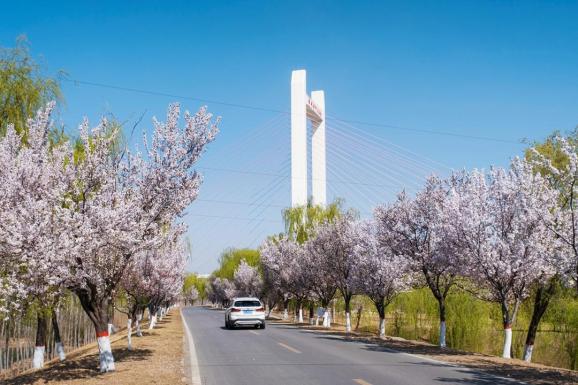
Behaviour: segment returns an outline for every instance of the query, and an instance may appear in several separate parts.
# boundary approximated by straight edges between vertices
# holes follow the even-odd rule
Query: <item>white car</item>
[[[258,298],[250,297],[241,297],[232,299],[231,306],[225,310],[225,325],[228,330],[237,326],[249,326],[258,327],[265,330],[265,307]]]

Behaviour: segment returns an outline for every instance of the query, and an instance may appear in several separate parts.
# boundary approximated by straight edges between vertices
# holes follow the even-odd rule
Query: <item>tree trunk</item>
[[[355,331],[358,331],[360,323],[361,316],[363,308],[363,305],[359,305],[359,307],[357,309],[357,317]]]
[[[153,307],[149,307],[149,330],[152,330],[156,324],[157,320],[157,310],[152,308]]]
[[[311,301],[309,304],[309,324],[312,325],[314,324],[314,303]]]
[[[129,351],[132,350],[132,319],[130,316],[127,320],[127,348]]]
[[[137,337],[142,337],[141,324],[144,310],[140,310],[137,312],[136,319],[136,333]]]
[[[52,325],[53,331],[56,350],[57,353],[60,360],[60,361],[64,361],[66,357],[63,344],[62,341],[58,322],[57,317],[57,311],[53,309],[52,316]]]
[[[503,349],[502,358],[511,358],[512,335],[512,325],[509,323],[504,323],[504,344]]]
[[[351,326],[350,307],[351,295],[344,295],[345,307],[346,327],[346,332],[349,333],[351,332]]]
[[[440,319],[439,338],[439,346],[443,348],[447,347],[446,346],[446,314],[445,299],[444,297],[440,297],[439,299],[438,297],[439,315]]]
[[[531,362],[532,353],[539,324],[543,315],[547,308],[552,297],[555,293],[558,285],[557,278],[552,278],[545,284],[540,284],[536,291],[533,312],[526,339],[523,359],[528,362]]]
[[[94,325],[99,349],[100,371],[105,372],[114,371],[115,369],[114,358],[112,353],[108,330],[108,298],[99,298],[93,295],[93,291],[87,291],[90,289],[81,289],[76,291],[76,293],[84,310]]]
[[[511,359],[512,331],[512,321],[509,307],[507,302],[504,298],[501,303],[503,322],[504,334],[504,342],[503,347],[502,358]]]
[[[45,314],[40,310],[37,316],[37,325],[35,345],[34,353],[33,358],[33,368],[38,369],[42,368],[44,364],[44,357],[46,349],[47,333],[47,320]]]
[[[380,298],[375,301],[374,302],[377,311],[379,315],[379,337],[384,339],[385,335],[385,302],[384,298]]]
[[[288,308],[289,300],[287,299],[283,301],[283,320],[287,320],[289,317],[288,312]]]

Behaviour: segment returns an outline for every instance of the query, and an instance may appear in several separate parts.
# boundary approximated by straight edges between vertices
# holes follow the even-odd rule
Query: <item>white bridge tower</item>
[[[308,197],[307,146],[307,121],[311,121],[312,133],[312,200],[314,205],[326,206],[326,164],[325,141],[325,104],[324,91],[311,91],[311,97],[307,94],[306,83],[306,70],[296,70],[292,72],[291,87],[291,175],[292,207],[306,205]]]

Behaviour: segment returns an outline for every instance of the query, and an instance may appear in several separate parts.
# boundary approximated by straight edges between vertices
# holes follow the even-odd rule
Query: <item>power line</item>
[[[204,214],[187,214],[187,216],[201,217],[212,218],[223,219],[238,220],[249,221],[253,221],[257,219],[264,221],[262,222],[283,223],[282,221],[269,219],[257,218],[256,218],[234,217],[230,216],[208,215]]]
[[[340,121],[346,123],[377,127],[388,128],[406,131],[418,132],[423,133],[437,135],[441,135],[457,137],[467,139],[471,139],[497,142],[513,144],[522,144],[522,141],[517,141],[499,138],[464,134],[457,133],[445,131],[432,130],[426,129],[412,128],[388,124],[379,123],[347,119],[337,118],[339,117],[327,116],[336,121]]]
[[[196,199],[195,201],[201,202],[216,203],[222,204],[239,205],[254,206],[273,207],[286,208],[287,206],[288,205],[274,204],[264,204],[248,202],[232,201],[223,200],[207,199]]]
[[[291,178],[290,175],[264,172],[254,171],[250,171],[234,169],[223,168],[207,167],[198,167],[198,169],[218,171],[234,173],[253,175],[260,175],[265,176],[287,178]],[[369,186],[376,187],[395,188],[400,186],[380,184],[367,183],[363,182],[353,181],[338,180],[332,179],[326,179],[327,182],[344,184],[359,185]],[[312,178],[311,178],[311,180],[317,180]]]
[[[103,88],[113,89],[123,91],[144,94],[149,95],[160,96],[179,99],[196,101],[204,103],[221,105],[231,107],[254,110],[267,112],[282,113],[289,113],[286,111],[274,109],[235,103],[232,103],[197,97],[180,95],[168,93],[135,88],[119,86],[95,82],[86,81],[77,79],[65,79],[63,80],[76,84],[80,84]]]
[[[265,112],[280,113],[291,115],[290,111],[279,109],[236,103],[228,102],[198,97],[174,94],[170,93],[114,85],[76,79],[64,78],[63,80],[77,85],[79,84],[102,88],[106,88],[111,89],[148,95],[160,96],[185,100],[191,100],[205,103]],[[459,138],[515,144],[522,144],[522,142],[513,140],[493,137],[463,134],[452,132],[427,129],[413,128],[389,124],[348,119],[327,116],[333,119],[346,123],[385,128],[435,135],[450,136]]]

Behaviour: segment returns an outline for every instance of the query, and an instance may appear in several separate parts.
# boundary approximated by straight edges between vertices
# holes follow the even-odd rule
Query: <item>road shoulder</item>
[[[111,337],[113,353],[115,357],[116,372],[102,374],[98,372],[98,349],[94,343],[77,351],[71,352],[66,361],[50,363],[45,369],[37,371],[31,371],[6,381],[11,384],[61,384],[68,385],[121,384],[125,385],[160,384],[182,384],[186,382],[183,365],[183,336],[184,330],[179,308],[175,308],[159,322],[154,330],[143,330],[143,337],[137,337],[133,334],[132,342],[133,348],[130,352],[127,348],[126,330]]]
[[[187,384],[196,385],[202,385],[201,381],[199,368],[198,361],[194,339],[191,332],[184,315],[182,310],[180,313],[181,319],[183,326],[184,331],[183,336],[184,358],[183,359],[185,376],[187,380]]]

